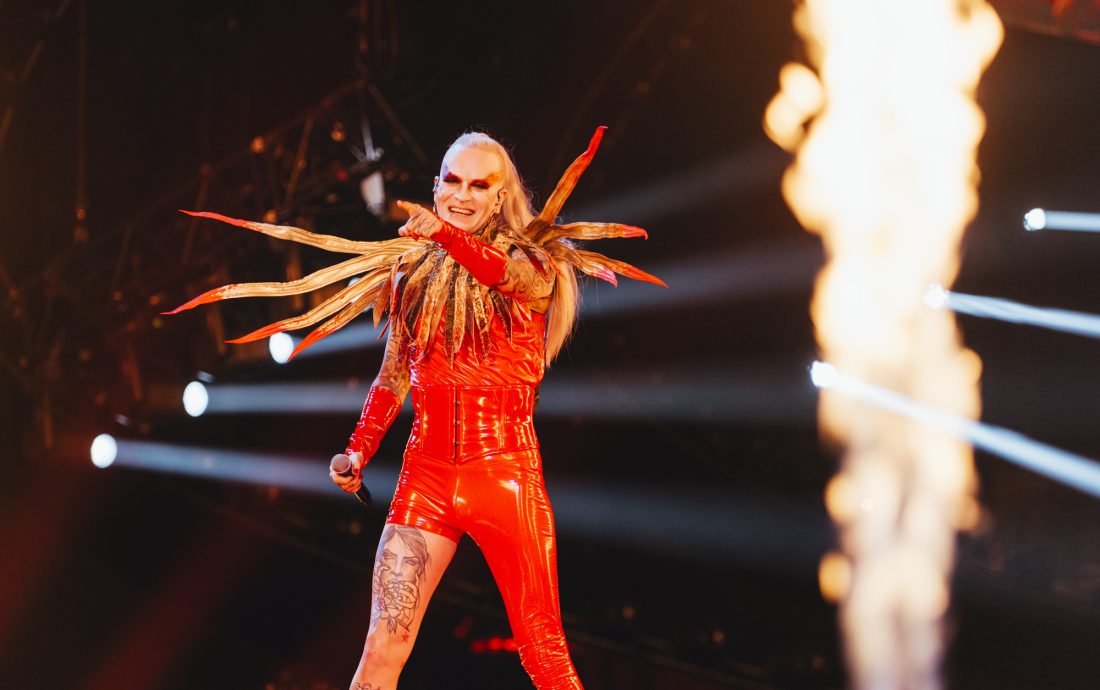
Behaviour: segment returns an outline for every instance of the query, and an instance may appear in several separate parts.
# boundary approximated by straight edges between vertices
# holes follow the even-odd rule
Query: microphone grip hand
[[[342,453],[334,456],[330,462],[330,476],[337,485],[346,492],[353,493],[363,505],[369,507],[372,503],[372,498],[367,487],[362,483],[361,470],[363,464],[362,455],[354,451],[350,456]]]

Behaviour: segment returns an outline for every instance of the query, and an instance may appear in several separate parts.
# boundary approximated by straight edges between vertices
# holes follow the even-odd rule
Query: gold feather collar
[[[368,308],[372,308],[376,327],[384,315],[400,318],[421,354],[432,345],[441,318],[446,313],[444,346],[451,358],[468,332],[480,357],[488,353],[491,317],[499,315],[511,337],[512,299],[476,281],[437,244],[402,238],[376,242],[359,242],[329,235],[320,235],[299,228],[235,219],[217,213],[184,211],[190,215],[211,218],[283,239],[356,256],[295,281],[233,284],[211,290],[164,314],[173,314],[213,301],[250,296],[276,296],[300,294],[358,275],[360,279],[302,315],[280,321],[228,342],[245,343],[325,321],[297,345],[291,357],[342,327]],[[541,271],[574,269],[617,285],[615,274],[664,286],[663,281],[628,264],[574,246],[572,241],[647,236],[642,228],[614,223],[573,223],[559,226],[553,222],[593,157],[607,127],[598,127],[586,150],[569,166],[538,216],[521,232],[502,224],[489,224],[483,239],[507,252],[516,247]]]

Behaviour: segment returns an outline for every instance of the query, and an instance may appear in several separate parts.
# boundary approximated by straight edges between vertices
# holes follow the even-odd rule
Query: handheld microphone
[[[341,454],[334,457],[330,463],[330,469],[338,475],[348,477],[353,476],[353,465],[350,459],[347,455]],[[369,507],[372,503],[372,498],[370,493],[365,484],[361,484],[360,488],[353,494],[364,506]]]

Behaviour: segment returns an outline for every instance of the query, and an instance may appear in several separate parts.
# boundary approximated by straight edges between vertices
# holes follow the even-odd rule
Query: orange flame
[[[803,227],[822,236],[829,262],[818,277],[811,310],[823,357],[846,374],[894,390],[949,413],[975,418],[979,412],[977,356],[962,347],[951,313],[927,308],[921,301],[930,284],[949,285],[957,274],[959,240],[977,208],[975,151],[985,122],[972,97],[979,79],[1002,40],[1002,23],[984,0],[807,0],[795,13],[795,25],[806,44],[811,66],[789,64],[780,73],[781,90],[766,110],[764,126],[772,140],[798,155],[783,179],[783,193]],[[842,470],[827,488],[826,505],[840,528],[843,553],[828,554],[819,572],[823,594],[839,601],[848,659],[855,687],[936,687],[942,647],[940,624],[949,602],[948,576],[953,565],[955,530],[974,520],[976,483],[970,448],[951,437],[825,389],[819,410],[823,432],[847,446]]]

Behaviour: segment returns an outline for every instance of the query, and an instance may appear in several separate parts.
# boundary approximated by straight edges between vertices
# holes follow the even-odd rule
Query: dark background
[[[723,1],[580,3],[370,3],[362,52],[359,3],[223,2],[87,3],[86,162],[79,160],[81,4],[0,1],[2,103],[13,115],[0,154],[0,266],[4,297],[0,416],[6,441],[0,490],[0,688],[343,688],[355,666],[368,619],[370,562],[386,506],[364,511],[344,496],[114,467],[98,471],[87,460],[87,441],[104,430],[121,437],[312,457],[319,473],[351,428],[356,414],[183,416],[154,395],[206,371],[220,383],[369,382],[380,361],[377,347],[299,361],[286,368],[219,348],[201,311],[162,320],[156,313],[218,283],[281,279],[288,248],[227,226],[187,224],[172,209],[196,206],[257,219],[273,208],[280,218],[363,240],[387,237],[397,223],[370,218],[361,204],[346,145],[311,145],[304,176],[312,183],[288,204],[265,201],[255,159],[285,182],[306,111],[322,135],[340,122],[353,143],[364,112],[382,149],[389,196],[424,199],[446,144],[465,129],[485,128],[514,149],[518,166],[540,200],[599,123],[612,129],[565,211],[566,218],[615,220],[647,227],[651,239],[603,243],[598,249],[664,276],[671,287],[588,285],[578,333],[548,375],[539,425],[548,482],[558,511],[562,606],[580,675],[591,688],[836,688],[845,684],[833,609],[818,594],[815,567],[835,541],[820,497],[837,459],[820,448],[806,368],[816,350],[806,309],[821,248],[795,224],[777,190],[786,157],[765,139],[760,122],[781,64],[800,55],[786,2]],[[990,125],[980,150],[982,209],[967,236],[958,290],[1089,312],[1100,311],[1095,236],[1023,232],[1020,217],[1031,207],[1094,211],[1100,173],[1100,48],[1011,28],[979,91]],[[1100,510],[1095,500],[979,453],[983,518],[976,532],[962,537],[949,626],[948,686],[955,688],[1095,688],[1094,657],[1100,638]],[[1092,340],[962,317],[965,340],[983,359],[983,419],[1087,456],[1100,456],[1095,408],[1100,347]],[[529,687],[514,653],[472,653],[477,642],[509,635],[498,596],[479,552],[465,539],[425,622],[401,687]],[[252,299],[215,310],[229,338],[294,311]],[[409,417],[398,421],[373,466],[394,474]],[[87,221],[73,222],[81,184],[86,185]],[[373,86],[389,106],[360,87],[329,96],[358,79]],[[249,143],[267,133],[268,150],[250,159]],[[330,259],[305,251],[298,258],[307,269]],[[553,406],[574,396],[576,414]]]

